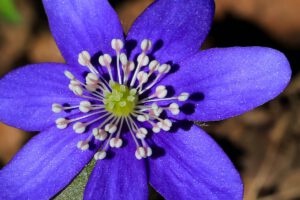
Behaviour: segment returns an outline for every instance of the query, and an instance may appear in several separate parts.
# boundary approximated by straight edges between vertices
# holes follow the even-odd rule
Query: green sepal
[[[84,190],[85,188],[90,175],[94,167],[96,162],[95,159],[92,159],[88,165],[80,172],[68,186],[52,199],[55,200],[65,200],[69,199],[76,200],[82,200],[83,198]]]

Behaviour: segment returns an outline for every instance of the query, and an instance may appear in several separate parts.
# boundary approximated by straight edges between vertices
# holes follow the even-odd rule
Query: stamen
[[[86,125],[84,123],[80,122],[76,122],[73,126],[73,131],[74,129],[75,133],[81,134],[81,133],[85,132],[86,128]]]
[[[107,132],[102,129],[96,128],[94,128],[92,133],[94,133],[92,134],[96,137],[94,138],[101,141],[104,141],[107,137]]]
[[[161,78],[171,71],[171,66],[168,64],[161,64],[155,60],[150,60],[147,54],[152,47],[152,42],[146,39],[142,41],[140,45],[141,51],[138,56],[136,61],[130,61],[125,53],[121,53],[125,43],[120,39],[112,39],[111,46],[115,51],[115,55],[104,54],[100,56],[98,60],[101,66],[105,67],[109,75],[109,79],[103,77],[103,71],[99,71],[91,64],[91,55],[86,51],[82,51],[78,56],[78,60],[79,64],[88,68],[90,72],[86,75],[84,84],[80,81],[69,71],[64,71],[65,76],[69,79],[69,88],[74,94],[82,99],[79,103],[79,105],[65,106],[68,102],[63,102],[63,104],[52,103],[52,112],[59,113],[65,110],[78,110],[79,116],[73,119],[59,118],[55,121],[57,128],[64,129],[71,123],[75,133],[82,134],[87,131],[87,127],[101,120],[101,124],[92,130],[87,139],[83,141],[78,141],[77,147],[82,150],[88,150],[93,139],[101,141],[101,145],[94,157],[97,161],[106,158],[109,148],[118,148],[122,147],[123,143],[122,135],[123,125],[126,124],[133,139],[136,145],[135,155],[137,159],[147,158],[152,155],[152,149],[147,143],[148,131],[142,124],[136,122],[145,122],[150,124],[154,133],[160,132],[160,130],[169,131],[172,126],[172,122],[169,118],[162,119],[160,116],[163,111],[177,116],[180,112],[179,104],[172,102],[163,106],[154,102],[169,101],[186,101],[189,97],[189,93],[182,93],[178,96],[166,98],[168,93],[166,86],[157,84]],[[155,90],[151,95],[140,97],[144,92],[150,90],[156,86]],[[114,82],[114,76],[118,76],[118,81]],[[117,70],[111,68],[116,66]]]
[[[171,66],[167,64],[164,64],[160,66],[159,66],[158,70],[160,74],[161,73],[165,74],[169,72],[171,68]]]
[[[162,86],[158,86],[156,89],[156,94],[155,92],[156,97],[161,98],[159,99],[166,97],[167,96],[167,92],[166,87],[161,85]]]
[[[94,156],[94,159],[97,160],[103,160],[106,156],[107,155],[106,151],[101,151],[97,152]]]
[[[135,153],[136,158],[140,160],[140,159],[148,157],[147,156],[146,151],[144,147],[138,147]]]
[[[189,94],[187,93],[182,93],[178,96],[178,100],[181,101],[185,101],[189,98]]]
[[[122,84],[121,74],[120,67],[120,50],[123,48],[124,44],[122,41],[123,40],[117,39],[113,39],[111,44],[113,49],[116,51],[117,57],[117,66],[118,76],[119,84]]]
[[[65,129],[68,125],[68,120],[67,120],[64,118],[59,118],[55,121],[57,128],[61,129]]]
[[[152,149],[149,147],[146,148],[147,154],[148,157],[152,156]]]
[[[135,66],[134,62],[129,62],[125,65],[123,65],[124,77],[124,83],[127,84],[128,79],[131,72],[134,70]]]
[[[91,106],[93,105],[88,101],[81,101],[80,103],[79,110],[84,113],[88,113],[92,108]]]
[[[153,65],[152,69],[156,68],[154,69],[159,71],[159,73],[152,83],[142,91],[139,93],[141,94],[153,87],[158,81],[160,77],[164,74],[168,73],[170,71],[171,67],[170,65],[164,64],[160,66],[158,66],[160,65],[154,62],[153,64],[154,66]],[[152,75],[153,71],[150,69],[151,70],[150,72]],[[149,75],[150,77],[150,74]]]
[[[64,71],[65,76],[69,79],[71,80],[75,79],[74,75],[70,72],[66,70],[67,71]]]
[[[137,66],[131,82],[130,84],[131,88],[135,83],[137,76],[138,72],[139,72],[141,67],[146,66],[149,62],[149,58],[145,53],[141,53],[138,57],[137,59],[138,63],[138,65]]]
[[[132,118],[130,117],[126,118],[125,119],[126,123],[129,129],[133,139],[137,147],[139,146],[139,144],[134,134],[133,127],[132,121],[133,122],[134,122]]]
[[[187,93],[181,93],[179,96],[175,97],[165,98],[157,99],[153,99],[153,96],[151,96],[139,102],[140,103],[156,102],[157,101],[167,101],[172,100],[185,101],[189,98],[189,94]]]
[[[122,146],[123,142],[124,141],[120,138],[114,137],[116,138],[113,138],[111,139],[109,145],[110,143],[110,147],[120,148]]]
[[[105,127],[105,131],[109,132],[111,134],[115,133],[117,129],[117,126],[115,124],[111,123],[107,124]]]
[[[103,55],[99,57],[99,61],[100,65],[103,65],[101,66],[106,67],[109,73],[110,79],[113,81],[114,80],[112,75],[111,66],[112,59],[110,55],[106,54]]]
[[[149,65],[149,69],[151,74],[155,71],[158,70],[158,69],[160,65],[158,61],[154,60],[152,61],[151,61]]]
[[[122,40],[120,39],[113,39],[111,43],[112,48],[116,51],[119,52],[120,52],[120,51],[124,46],[124,44]]]
[[[86,141],[80,141],[77,143],[77,147],[83,151],[87,150],[88,148],[89,150],[89,143]]]
[[[170,103],[169,110],[173,115],[178,115],[180,111],[179,109],[179,105],[175,103],[172,103],[171,105]]]
[[[53,105],[52,103],[52,111],[55,113],[59,113],[64,109],[62,105],[54,103]]]
[[[157,123],[158,126],[165,131],[169,131],[172,125],[172,122],[168,119],[164,119],[164,120]]]
[[[142,85],[146,83],[148,80],[148,74],[146,72],[140,71],[137,76],[138,82],[139,80],[139,84],[137,88],[137,89],[140,88],[141,90]]]
[[[137,120],[141,122],[145,122],[145,121],[149,120],[149,115],[145,115],[147,114],[143,115],[139,115],[137,116]]]
[[[145,52],[151,49],[152,45],[152,44],[151,40],[145,39],[144,39],[141,44],[141,48],[143,51],[144,52]]]
[[[99,79],[97,75],[92,73],[89,73],[86,77],[86,81],[87,85],[97,85],[99,83]]]
[[[78,61],[80,65],[90,68],[88,69],[93,73],[98,74],[98,72],[95,68],[91,63],[91,58],[90,54],[86,51],[82,51],[79,55],[78,57]]]
[[[136,136],[137,134],[137,138],[142,139],[144,139],[146,136],[148,132],[147,129],[143,128],[140,128],[137,132]]]
[[[74,86],[72,90],[74,94],[78,96],[82,96],[83,94],[83,88],[80,86]]]

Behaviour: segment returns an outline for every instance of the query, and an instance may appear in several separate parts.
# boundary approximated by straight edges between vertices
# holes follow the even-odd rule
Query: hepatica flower
[[[248,47],[218,48],[201,51],[199,49],[210,28],[214,13],[214,4],[212,0],[157,0],[137,19],[126,37],[116,14],[106,0],[43,0],[53,35],[66,61],[66,64],[48,63],[31,65],[18,69],[2,78],[0,82],[0,119],[5,123],[29,131],[40,131],[0,172],[0,199],[49,199],[69,184],[92,158],[98,160],[85,188],[84,199],[148,199],[148,182],[167,199],[242,199],[243,187],[239,175],[230,161],[217,144],[202,130],[191,122],[220,120],[239,115],[260,105],[275,97],[286,87],[291,75],[289,63],[283,54],[273,49],[261,47]]]

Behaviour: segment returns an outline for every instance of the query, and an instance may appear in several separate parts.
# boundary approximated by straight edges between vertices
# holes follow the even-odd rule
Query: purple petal
[[[135,157],[135,152],[136,148],[131,138],[129,138],[128,141],[129,143],[121,148],[114,151],[114,155],[110,158],[103,159],[97,162],[93,171],[91,175],[84,194],[84,199],[88,200],[99,199],[99,198],[104,199],[116,200],[123,199],[131,200],[140,199],[148,199],[148,182],[146,173],[146,169],[144,160],[137,160]]]
[[[128,33],[127,39],[137,41],[139,46],[143,39],[151,39],[153,43],[153,47],[152,54],[161,62],[176,61],[196,53],[200,48],[210,29],[214,13],[214,1],[210,0],[200,0],[196,1],[192,0],[157,0],[139,16]],[[134,51],[133,56],[138,52]]]
[[[70,114],[65,112],[58,114],[52,112],[52,103],[62,103],[60,104],[68,103],[78,105],[80,100],[68,89],[69,79],[64,74],[64,70],[70,70],[70,67],[62,64],[56,64],[44,64],[30,65],[16,70],[10,73],[0,80],[0,121],[1,121],[9,125],[29,131],[43,130],[53,125],[56,119]],[[74,73],[77,77],[82,75],[78,73]]]
[[[88,51],[92,56],[101,51],[105,53],[112,53],[111,44],[111,39],[116,38],[123,39],[123,30],[117,15],[107,0],[90,0],[86,1],[80,0],[42,0],[48,17],[50,28],[60,50],[68,64],[75,66],[78,64],[78,54],[84,50]]]
[[[204,51],[182,62],[177,72],[169,75],[160,84],[173,86],[177,94],[183,92],[187,92],[191,94],[190,100],[182,107],[186,108],[179,118],[186,118],[192,120],[205,121],[220,120],[232,117],[243,113],[263,104],[268,101],[274,98],[282,92],[289,82],[291,75],[291,71],[289,63],[284,55],[280,52],[273,49],[260,47],[232,47],[234,48],[214,49]]]
[[[211,200],[222,199],[241,200],[243,195],[243,186],[240,177],[238,173],[228,158],[218,145],[203,131],[200,128],[193,125],[189,131],[180,130],[176,133],[167,133],[155,135],[153,138],[155,144],[164,150],[165,154],[155,159],[150,159],[150,182],[153,187],[167,199],[202,199]]]
[[[66,130],[58,130],[55,126],[46,131],[42,132],[29,141],[22,150],[20,150],[10,163],[0,171],[0,199],[49,199],[66,186],[74,178],[76,174],[80,172],[93,156],[94,151],[88,150],[83,152],[76,147],[78,141],[85,139],[87,135],[78,135],[72,131],[72,127]]]

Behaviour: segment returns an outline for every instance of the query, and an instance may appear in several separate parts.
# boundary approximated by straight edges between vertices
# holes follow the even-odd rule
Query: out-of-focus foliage
[[[14,0],[0,0],[0,15],[1,19],[3,19],[10,22],[16,23],[20,21],[21,17],[15,5]]]

